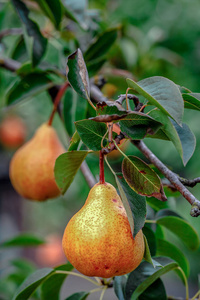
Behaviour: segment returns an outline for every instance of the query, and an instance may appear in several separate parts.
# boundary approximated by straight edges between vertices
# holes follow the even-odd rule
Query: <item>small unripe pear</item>
[[[43,201],[58,196],[60,192],[55,181],[54,172],[54,167],[56,158],[66,151],[60,141],[56,132],[52,127],[45,123],[39,127],[32,139],[17,150],[12,159],[10,165],[10,178],[13,186],[19,194],[25,198],[34,200]]]
[[[80,272],[85,275],[107,278],[115,276],[119,276],[130,272],[136,268],[140,263],[143,257],[144,251],[144,243],[142,231],[140,230],[134,240],[126,212],[121,200],[116,190],[111,184],[107,183],[102,184],[98,183],[92,188],[84,205],[70,220],[65,230],[63,237],[63,248],[66,256],[73,266]]]

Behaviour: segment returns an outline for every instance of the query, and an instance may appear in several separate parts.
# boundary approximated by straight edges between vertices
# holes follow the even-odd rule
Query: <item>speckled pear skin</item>
[[[84,275],[108,278],[115,276],[119,276],[130,272],[136,268],[140,263],[143,257],[144,251],[144,243],[142,230],[140,230],[134,240],[132,235],[130,226],[125,209],[120,198],[117,193],[116,189],[112,185],[108,183],[103,184],[97,183],[91,190],[84,205],[70,220],[64,232],[62,244],[66,257],[75,268]]]
[[[55,181],[54,174],[54,167],[56,158],[60,155],[65,152],[65,150],[59,139],[57,134],[54,128],[45,123],[40,126],[31,140],[29,141],[20,148],[16,152],[13,157],[10,164],[10,178],[13,186],[19,194],[25,198],[38,201],[44,201],[50,198],[54,198],[60,194],[60,192]]]

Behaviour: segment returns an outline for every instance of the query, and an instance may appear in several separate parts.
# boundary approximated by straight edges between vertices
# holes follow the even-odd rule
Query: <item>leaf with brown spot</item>
[[[69,56],[68,55],[67,69],[66,71],[68,79],[71,85],[78,94],[82,97],[86,99],[88,99],[90,94],[89,79],[88,73],[82,53],[80,49],[77,49],[76,51]]]
[[[167,199],[164,193],[162,184],[160,179],[158,176],[145,162],[138,158],[134,156],[126,156],[123,161],[122,164],[122,169],[123,175],[126,181],[132,189],[136,192],[141,195],[144,195],[148,197],[152,197],[152,196],[162,201],[166,201]]]

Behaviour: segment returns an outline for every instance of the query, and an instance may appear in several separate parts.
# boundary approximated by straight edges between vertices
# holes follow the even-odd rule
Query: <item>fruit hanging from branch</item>
[[[63,248],[66,256],[73,266],[79,271],[85,275],[90,276],[94,276],[106,278],[123,275],[132,271],[139,265],[142,260],[144,252],[144,243],[142,230],[139,231],[134,240],[130,226],[126,212],[121,200],[115,188],[110,183],[97,183],[91,190],[85,203],[79,212],[75,214],[69,222],[65,230],[63,238]]]
[[[32,139],[22,146],[14,155],[11,161],[10,166],[10,178],[13,186],[20,195],[28,199],[42,201],[59,196],[60,192],[55,181],[54,174],[54,167],[56,158],[60,155],[65,152],[65,150],[59,139],[57,134],[53,127],[49,126],[48,124],[44,123],[39,128],[36,132]]]
[[[62,243],[65,254],[68,259],[75,268],[84,275],[108,278],[115,276],[119,276],[133,271],[141,263],[144,253],[144,243],[142,230],[139,231],[134,239],[126,211],[120,198],[115,188],[110,184],[105,182],[104,177],[104,173],[103,162],[104,156],[100,150],[100,182],[94,185],[90,191],[87,199],[84,205],[70,220],[65,230]]]

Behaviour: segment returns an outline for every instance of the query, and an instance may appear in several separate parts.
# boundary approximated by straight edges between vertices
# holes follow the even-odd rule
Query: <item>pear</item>
[[[76,269],[84,275],[108,278],[115,276],[119,276],[130,272],[136,268],[140,263],[143,257],[144,251],[144,243],[142,231],[141,229],[134,239],[132,235],[130,226],[126,212],[121,200],[115,188],[110,183],[97,183],[90,191],[87,199],[84,205],[71,219],[67,225],[64,232],[62,244],[66,257]]]
[[[0,141],[3,146],[10,149],[14,149],[17,148],[23,144],[25,140],[26,136],[26,127],[22,119],[19,117],[15,115],[9,115],[3,119],[0,125]]]
[[[19,194],[25,198],[34,200],[43,201],[58,196],[60,192],[56,184],[54,176],[54,167],[56,158],[60,155],[65,152],[65,150],[58,137],[56,131],[52,127],[45,123],[40,126],[31,140],[23,145],[22,147],[17,150],[12,159],[10,165],[10,179],[13,186]]]

